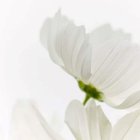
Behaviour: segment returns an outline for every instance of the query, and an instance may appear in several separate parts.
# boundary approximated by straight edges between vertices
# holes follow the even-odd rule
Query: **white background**
[[[6,136],[8,131],[10,120],[10,113],[17,99],[28,99],[30,98],[36,101],[41,111],[50,123],[51,125],[52,119],[56,125],[58,121],[63,120],[65,110],[69,102],[73,99],[78,99],[82,101],[84,93],[80,91],[75,80],[69,75],[56,65],[50,59],[47,51],[41,46],[39,38],[39,32],[44,20],[49,16],[53,16],[60,7],[63,13],[75,21],[76,24],[84,24],[89,32],[90,31],[103,23],[111,23],[114,28],[123,28],[127,32],[133,33],[133,39],[140,44],[140,0],[0,0],[0,126]],[[106,113],[110,118],[113,123],[121,116],[125,113],[122,111],[119,112],[107,106],[103,105],[106,111]],[[58,129],[55,125],[55,129]],[[56,113],[58,118],[56,118]]]

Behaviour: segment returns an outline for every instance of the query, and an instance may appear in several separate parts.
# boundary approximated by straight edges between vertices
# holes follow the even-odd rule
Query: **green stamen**
[[[93,85],[89,84],[88,85],[83,83],[82,81],[78,81],[78,86],[79,84],[80,89],[86,93],[86,95],[85,99],[83,103],[85,105],[87,101],[91,98],[93,98],[99,101],[103,101],[103,93],[96,89]]]

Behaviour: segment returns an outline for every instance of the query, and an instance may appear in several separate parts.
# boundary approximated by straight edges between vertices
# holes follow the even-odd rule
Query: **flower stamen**
[[[87,101],[91,98],[93,98],[97,100],[102,102],[103,100],[103,93],[101,92],[92,85],[90,84],[86,84],[81,81],[78,81],[79,88],[86,93],[86,95],[85,99],[83,103],[85,105]]]

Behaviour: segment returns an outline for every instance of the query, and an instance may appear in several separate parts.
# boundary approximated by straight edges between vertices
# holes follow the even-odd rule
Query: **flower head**
[[[98,107],[93,100],[88,101],[88,102],[85,108],[79,101],[75,100],[71,102],[66,111],[66,115],[65,120],[69,127],[76,140],[130,140],[134,139],[135,140],[139,140],[140,138],[140,110],[138,110],[129,114],[128,114],[118,121],[118,122],[113,128],[99,105]],[[25,103],[21,102],[16,105],[13,115],[12,140],[17,140],[65,140],[51,128],[42,116],[38,110],[33,104],[29,102]],[[71,138],[68,138],[68,140],[71,140]]]
[[[92,97],[100,101],[104,101],[114,107],[119,108],[127,108],[136,104],[140,102],[140,88],[136,91],[130,90],[136,83],[140,81],[140,65],[139,61],[140,57],[140,47],[132,42],[130,34],[126,34],[121,30],[113,30],[109,24],[102,25],[90,33],[86,33],[84,26],[77,26],[70,20],[66,17],[62,15],[60,11],[58,11],[53,18],[48,18],[45,22],[41,30],[41,41],[44,47],[48,49],[50,56],[54,62],[63,68],[67,72],[73,76],[78,82],[79,86],[86,94],[88,99]]]

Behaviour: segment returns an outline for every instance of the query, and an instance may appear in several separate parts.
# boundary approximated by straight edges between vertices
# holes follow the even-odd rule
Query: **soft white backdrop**
[[[75,80],[71,76],[67,74],[60,68],[53,63],[50,59],[48,53],[41,45],[39,39],[39,32],[45,18],[49,16],[53,16],[56,11],[61,8],[62,12],[74,20],[76,24],[84,24],[89,31],[104,23],[111,23],[114,28],[123,28],[124,30],[133,34],[133,37],[136,42],[140,43],[140,0],[23,0],[0,0],[0,126],[6,135],[9,127],[10,117],[10,113],[17,99],[32,99],[36,101],[39,106],[41,111],[51,124],[55,122],[56,125],[59,121],[63,120],[65,109],[70,101],[73,99],[78,99],[82,100],[84,95],[79,89]],[[115,111],[107,106],[103,105],[106,111],[106,113],[110,118],[113,123],[120,117],[124,114],[124,111]],[[59,124],[54,126],[55,128],[59,127]]]

